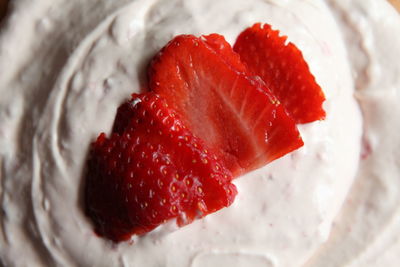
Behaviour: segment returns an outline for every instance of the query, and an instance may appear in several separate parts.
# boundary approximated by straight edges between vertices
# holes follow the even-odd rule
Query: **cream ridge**
[[[249,266],[305,267],[346,266],[394,266],[400,251],[400,141],[396,130],[400,124],[400,67],[398,63],[400,39],[394,32],[400,28],[400,17],[387,2],[374,0],[330,0],[322,1],[300,0],[232,0],[228,1],[218,0],[118,0],[112,1],[46,0],[40,1],[12,0],[9,14],[0,32],[0,266],[150,266],[182,267]],[[146,89],[146,67],[150,58],[174,36],[183,33],[199,35],[217,32],[224,35],[231,45],[242,30],[256,22],[269,23],[299,47],[327,98],[324,107],[327,112],[326,120],[299,126],[306,146],[264,167],[235,180],[239,193],[232,206],[181,228],[170,222],[143,236],[133,238],[131,242],[116,244],[95,235],[91,223],[83,214],[82,189],[86,158],[89,146],[99,132],[110,132],[118,106],[132,94]]]

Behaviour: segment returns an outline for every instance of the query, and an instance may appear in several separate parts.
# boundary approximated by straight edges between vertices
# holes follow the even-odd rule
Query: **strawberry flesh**
[[[228,206],[232,203],[237,193],[236,187],[231,183],[232,175],[210,149],[206,147],[202,140],[193,135],[185,126],[173,109],[169,108],[164,100],[153,92],[139,95],[133,95],[132,99],[120,107],[111,137],[107,138],[103,132],[91,146],[85,189],[86,193],[85,202],[87,215],[92,219],[97,233],[117,242],[129,239],[134,234],[139,235],[148,232],[168,220],[176,218],[179,226],[183,225]],[[120,124],[119,119],[125,120]]]
[[[182,35],[176,37],[166,45],[150,64],[149,73],[149,82],[151,90],[163,96],[174,109],[179,110],[183,120],[189,128],[221,157],[234,176],[239,175],[260,167],[302,146],[303,142],[293,120],[286,113],[273,94],[268,91],[260,78],[249,76],[246,67],[240,62],[240,58],[222,36],[215,34],[198,38],[191,35]]]
[[[271,25],[258,23],[253,26],[243,31],[237,39],[233,49],[239,54],[241,59],[252,73],[261,77],[267,86],[272,92],[285,107],[288,113],[295,119],[296,123],[306,123],[325,118],[325,112],[322,107],[325,97],[322,90],[311,73],[307,64],[300,50],[294,44],[290,42],[286,44],[287,37],[279,35],[279,31],[272,30]]]

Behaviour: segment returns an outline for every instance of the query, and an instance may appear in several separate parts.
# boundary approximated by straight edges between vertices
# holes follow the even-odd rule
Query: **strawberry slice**
[[[304,145],[294,122],[286,113],[275,97],[268,91],[260,78],[248,76],[245,66],[241,63],[239,58],[222,36],[215,34],[198,38],[191,35],[184,35],[178,36],[168,43],[152,61],[149,70],[149,81],[151,89],[165,98],[171,106],[180,112],[184,121],[192,131],[196,135],[203,139],[208,146],[213,147],[229,169],[236,176],[260,167]]]
[[[230,205],[237,194],[236,187],[230,183],[232,175],[210,149],[206,148],[202,141],[191,133],[184,125],[173,110],[167,106],[164,100],[154,93],[147,93],[140,95],[136,95],[119,109],[117,118],[128,119],[128,123],[114,124],[121,126],[108,139],[103,132],[91,146],[85,190],[86,194],[85,200],[86,212],[93,222],[97,233],[114,241],[121,241],[129,239],[133,234],[143,234],[153,229],[167,220],[177,218],[177,223],[181,226]]]
[[[279,31],[273,31],[270,25],[257,23],[253,26],[243,31],[239,36],[234,46],[234,50],[239,54],[241,59],[247,66],[252,73],[261,77],[267,86],[285,107],[288,113],[294,118],[297,123],[306,123],[325,118],[325,112],[322,107],[325,97],[320,87],[316,82],[300,50],[294,44],[290,42],[286,44],[287,36],[279,36]]]

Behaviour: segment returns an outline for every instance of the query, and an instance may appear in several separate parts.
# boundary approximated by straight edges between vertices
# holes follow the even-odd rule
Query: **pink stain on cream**
[[[400,38],[393,34],[400,26],[400,17],[385,1],[369,0],[344,1],[340,0],[319,1],[233,0],[229,2],[208,0],[152,0],[84,1],[48,0],[33,4],[27,0],[14,0],[12,12],[0,34],[0,85],[0,168],[0,201],[2,212],[0,219],[0,260],[6,266],[164,266],[171,267],[224,266],[305,266],[309,267],[334,266],[393,266],[400,249],[398,244],[400,215],[399,154],[400,142],[395,130],[400,123],[398,64]],[[134,90],[139,91],[145,79],[144,69],[150,57],[174,36],[181,33],[204,34],[215,32],[223,34],[231,44],[242,29],[258,21],[269,23],[284,34],[301,49],[313,73],[326,94],[327,120],[302,125],[300,129],[306,145],[299,150],[236,180],[239,193],[236,202],[230,207],[180,229],[172,221],[141,237],[116,245],[94,235],[92,227],[82,212],[81,201],[82,175],[88,146],[98,132],[111,130],[116,109]]]

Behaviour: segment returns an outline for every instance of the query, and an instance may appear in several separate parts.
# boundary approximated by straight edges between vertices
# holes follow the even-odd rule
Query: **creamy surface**
[[[2,27],[0,37],[0,259],[4,266],[163,266],[171,267],[226,266],[394,266],[400,249],[400,139],[394,129],[400,125],[400,67],[398,63],[400,37],[393,34],[400,28],[400,17],[385,1],[341,0],[324,1],[240,0],[222,1],[208,0],[134,0],[99,1],[95,0],[45,0],[41,1],[13,0],[11,14]],[[187,33],[199,35],[216,32],[224,35],[231,44],[242,29],[256,22],[268,22],[278,29],[300,48],[327,97],[325,105],[328,119],[299,127],[306,145],[297,151],[234,181],[240,192],[233,206],[179,229],[171,222],[142,237],[116,245],[94,235],[92,227],[82,210],[82,188],[84,165],[90,142],[102,131],[110,131],[117,108],[133,92],[138,92],[145,87],[145,67],[151,57],[176,34]]]

